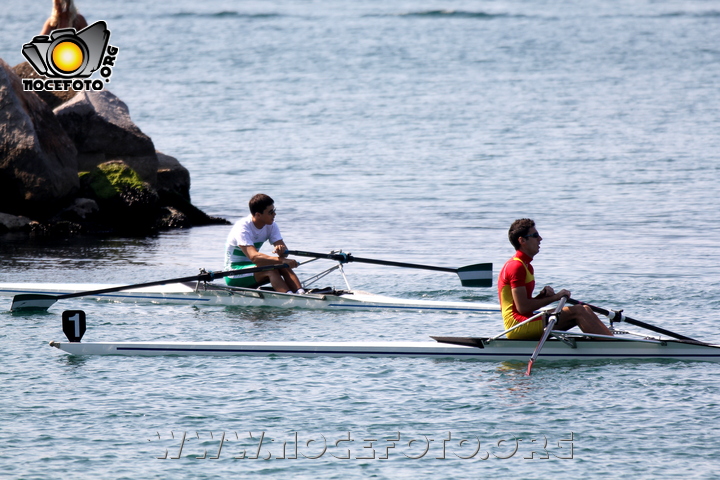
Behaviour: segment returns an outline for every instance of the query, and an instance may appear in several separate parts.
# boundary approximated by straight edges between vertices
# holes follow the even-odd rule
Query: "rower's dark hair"
[[[249,208],[252,215],[259,213],[263,213],[267,207],[274,204],[274,200],[269,196],[265,194],[260,193],[255,195],[250,199],[249,204]]]
[[[508,232],[508,237],[510,242],[516,250],[520,250],[520,245],[519,238],[522,237],[527,236],[531,228],[535,227],[535,223],[532,219],[524,218],[513,221]]]

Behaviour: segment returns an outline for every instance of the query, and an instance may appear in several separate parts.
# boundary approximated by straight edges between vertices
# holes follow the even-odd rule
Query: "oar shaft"
[[[681,340],[690,341],[700,343],[705,343],[698,340],[672,332],[668,330],[637,320],[631,318],[626,316],[620,312],[611,311],[570,298],[567,302],[574,305],[581,304],[586,305],[593,311],[608,317],[611,321],[624,322],[658,333]]]
[[[492,287],[492,263],[487,263],[464,266],[459,268],[451,268],[408,263],[355,257],[350,254],[340,253],[332,253],[328,254],[293,250],[289,250],[285,253],[289,255],[304,256],[334,260],[341,263],[356,262],[380,265],[429,270],[453,273],[457,274],[461,281],[461,284],[466,287]]]
[[[439,271],[454,273],[458,272],[458,268],[452,268],[424,265],[399,262],[372,259],[366,258],[356,257],[350,254],[329,254],[309,252],[293,250],[287,250],[288,255],[313,257],[334,260],[342,263],[353,262],[392,266]]]
[[[389,261],[377,260],[350,256],[351,260],[349,261],[356,261],[356,262],[372,264],[410,268],[438,271],[453,273],[457,273],[458,269],[454,268],[440,267],[436,266],[422,265],[408,263]]]
[[[558,305],[551,315],[547,325],[541,338],[528,363],[528,367],[525,375],[530,375],[533,365],[546,341],[551,333],[558,319],[558,315],[559,315],[569,297],[563,296],[559,302]]]
[[[272,265],[243,269],[238,269],[221,272],[208,272],[197,275],[137,284],[117,287],[111,287],[103,289],[59,295],[55,297],[56,300],[86,296],[90,296],[132,289],[163,285],[170,283],[179,283],[193,281],[210,281],[228,276],[253,273],[282,268],[290,268],[285,264],[280,265]]]
[[[554,315],[548,322],[547,326],[539,343],[532,355],[528,363],[528,367],[525,375],[530,375],[533,365],[537,358],[541,350],[555,325],[557,321],[557,316]]]

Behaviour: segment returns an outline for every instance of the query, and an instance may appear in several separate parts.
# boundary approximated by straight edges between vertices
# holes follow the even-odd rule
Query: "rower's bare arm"
[[[279,257],[269,255],[259,252],[254,246],[250,245],[251,246],[240,246],[240,247],[247,258],[253,263],[259,266],[273,265],[283,263]]]
[[[240,246],[240,247],[247,258],[253,263],[258,266],[262,266],[282,264],[286,264],[292,268],[296,268],[298,265],[297,261],[290,259],[265,254],[258,251],[254,246],[250,245],[251,246]]]
[[[551,295],[532,298],[528,298],[526,289],[524,286],[511,289],[513,300],[519,313],[526,316],[531,316],[533,312],[542,308],[558,300],[564,296],[569,296],[570,292],[566,290],[555,292]],[[548,290],[543,289],[543,291],[548,292]]]
[[[273,253],[277,254],[280,258],[282,263],[289,265],[292,269],[296,268],[300,265],[296,260],[287,258],[287,253],[288,249],[286,245],[282,239],[274,243],[275,249]]]
[[[273,251],[273,253],[281,257],[286,257],[288,248],[287,247],[283,240],[281,239],[274,243],[275,248]]]

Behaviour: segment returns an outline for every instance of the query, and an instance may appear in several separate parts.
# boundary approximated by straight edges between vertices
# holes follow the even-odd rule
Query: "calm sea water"
[[[78,5],[89,21],[106,20],[120,53],[109,88],[127,103],[134,120],[162,152],[175,156],[192,172],[192,201],[207,213],[235,220],[246,214],[247,198],[260,191],[274,196],[284,237],[290,246],[314,252],[340,248],[357,256],[452,266],[494,261],[496,273],[512,252],[505,234],[514,218],[534,217],[545,240],[535,263],[538,282],[572,290],[574,296],[687,335],[719,343],[720,297],[719,157],[720,7],[710,1],[536,1],[352,2],[346,1],[170,2],[86,0]],[[0,315],[3,363],[0,373],[0,476],[11,478],[408,478],[616,478],[620,472],[635,478],[718,478],[719,365],[675,362],[538,363],[531,378],[524,377],[524,365],[414,359],[154,358],[70,357],[47,346],[48,340],[61,340],[60,313],[67,308],[84,308],[88,316],[87,340],[426,340],[429,335],[489,335],[500,331],[500,319],[489,316],[371,312],[332,313],[259,309],[166,307],[67,301],[42,314],[10,314],[8,299]],[[162,233],[156,237],[46,241],[0,236],[1,281],[62,281],[133,283],[195,274],[198,268],[220,269],[227,226]],[[353,287],[406,298],[495,301],[495,289],[463,289],[453,275],[352,264],[346,267]],[[11,65],[21,62],[20,47],[38,33],[52,3],[5,0],[0,11],[0,56]],[[318,262],[300,269],[305,276],[319,270]],[[217,459],[218,447],[223,434],[228,441]]]

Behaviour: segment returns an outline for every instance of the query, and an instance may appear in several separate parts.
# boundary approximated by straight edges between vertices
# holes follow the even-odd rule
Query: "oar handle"
[[[337,261],[341,263],[346,263],[350,261],[349,258],[352,255],[343,253],[332,253],[328,254],[324,253],[317,253],[304,251],[294,250],[286,250],[285,253],[287,255],[291,255],[298,256],[319,258],[332,260]]]
[[[55,297],[55,300],[96,295],[115,292],[132,289],[155,286],[163,285],[171,283],[179,283],[193,281],[210,281],[228,276],[253,273],[283,268],[290,268],[286,263],[279,265],[272,265],[243,269],[236,269],[228,271],[218,272],[207,272],[197,275],[157,281],[145,283],[116,287],[111,287],[103,289],[59,295]]]
[[[604,315],[612,322],[625,322],[658,333],[681,340],[697,343],[706,343],[701,341],[685,336],[667,330],[626,316],[620,311],[611,311],[570,298],[567,302],[573,305],[581,304],[585,305],[595,312]]]

